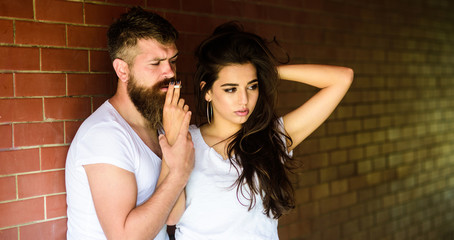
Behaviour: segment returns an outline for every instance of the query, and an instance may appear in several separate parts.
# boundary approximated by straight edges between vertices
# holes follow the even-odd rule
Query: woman
[[[327,119],[346,93],[352,81],[353,72],[350,68],[316,65],[300,65],[276,66],[276,59],[267,47],[268,43],[257,35],[243,31],[240,25],[233,23],[228,23],[218,27],[210,37],[200,44],[196,52],[198,62],[195,80],[197,85],[200,108],[207,114],[207,123],[198,128],[194,126],[190,129],[195,149],[195,166],[186,188],[186,209],[177,226],[176,233],[176,240],[195,239],[278,239],[277,226],[277,219],[291,210],[295,205],[292,186],[289,175],[294,165],[291,158],[291,151]],[[280,118],[275,114],[276,89],[279,79],[300,82],[322,89],[301,106]]]

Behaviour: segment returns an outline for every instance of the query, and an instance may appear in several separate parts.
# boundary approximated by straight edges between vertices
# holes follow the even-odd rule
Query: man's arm
[[[174,126],[180,126],[184,120],[184,116],[189,110],[189,106],[185,104],[185,100],[182,98],[180,98],[180,92],[182,87],[181,82],[178,83],[172,82],[169,85],[163,109],[163,127],[166,134],[167,141],[170,145],[174,144],[179,133],[179,129]],[[176,225],[183,214],[185,209],[185,191],[182,191],[174,207],[170,213],[168,218],[166,222],[167,225]],[[158,187],[170,171],[170,169],[166,162],[166,158],[162,157],[162,163],[161,172],[158,181]]]
[[[184,188],[194,164],[194,155],[193,144],[188,129],[191,114],[189,112],[185,117],[182,127],[174,145],[170,148],[164,136],[160,136],[160,143],[162,147],[163,155],[166,159],[170,169],[168,174],[157,188],[151,197],[142,205],[135,207],[137,194],[137,184],[133,173],[109,164],[92,164],[84,166],[88,179],[96,211],[101,225],[105,234],[108,239],[152,239],[157,235],[164,225],[171,210]]]

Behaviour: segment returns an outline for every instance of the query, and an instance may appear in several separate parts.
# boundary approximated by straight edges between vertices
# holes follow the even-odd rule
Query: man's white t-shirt
[[[134,173],[136,179],[138,192],[136,206],[138,206],[145,202],[153,194],[160,173],[161,165],[161,159],[153,152],[152,152],[128,124],[107,100],[103,105],[98,108],[92,115],[83,122],[71,144],[67,157],[65,177],[66,179],[68,227],[67,236],[67,240],[94,239],[106,239],[97,217],[92,198],[86,173],[82,165],[101,163],[110,164]],[[168,239],[165,225],[155,239],[160,240]]]
[[[176,240],[206,240],[210,239],[219,240],[252,240],[279,239],[277,229],[278,221],[265,215],[262,200],[260,196],[256,196],[256,202],[254,207],[248,212],[250,200],[240,194],[237,196],[236,187],[231,187],[238,177],[238,173],[228,160],[224,160],[215,150],[206,144],[200,132],[200,129],[192,125],[190,129],[195,150],[195,165],[188,182],[186,186],[186,209],[177,226],[175,234]],[[245,184],[243,190],[250,190]]]

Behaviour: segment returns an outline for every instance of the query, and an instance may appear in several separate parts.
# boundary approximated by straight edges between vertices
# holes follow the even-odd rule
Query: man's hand
[[[164,105],[163,112],[163,127],[169,144],[172,145],[175,143],[177,137],[185,115],[189,111],[189,106],[185,104],[185,100],[180,97],[181,82],[177,84],[173,83],[170,83],[168,89]]]
[[[161,147],[164,159],[169,169],[169,175],[177,176],[181,177],[186,182],[194,166],[194,149],[193,145],[192,138],[188,130],[192,112],[188,111],[185,114],[177,136],[173,145],[170,145],[168,141],[166,136],[162,135],[159,136],[159,143]]]
[[[180,84],[170,84],[166,96],[163,112],[163,127],[166,134],[159,137],[159,142],[163,154],[162,159],[161,173],[158,182],[158,186],[167,179],[175,183],[179,183],[183,186],[186,184],[194,165],[194,151],[191,136],[188,131],[191,115],[188,106],[184,104],[184,99],[179,99],[181,86]],[[185,196],[184,191],[182,191],[169,215],[165,224],[171,225],[175,225],[179,220],[185,209]]]

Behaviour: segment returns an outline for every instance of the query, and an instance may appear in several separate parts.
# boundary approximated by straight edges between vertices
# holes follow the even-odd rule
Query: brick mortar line
[[[0,231],[5,230],[12,228],[17,228],[26,226],[40,223],[49,222],[53,221],[67,218],[67,216],[60,216],[62,217],[58,217],[46,219],[34,221],[22,224],[21,224],[0,228]]]
[[[9,174],[4,174],[0,175],[0,177],[6,177],[17,176],[21,176],[33,174],[42,173],[57,172],[63,170],[65,170],[65,168],[54,168],[56,169],[39,170],[26,172],[22,172]],[[46,195],[48,195],[47,193]],[[69,144],[68,145],[69,147]]]
[[[107,52],[107,48],[93,48],[81,47],[63,46],[43,45],[23,44],[22,44],[0,43],[0,47],[7,47],[26,48],[46,49],[55,49],[74,50],[93,51],[102,51]]]

